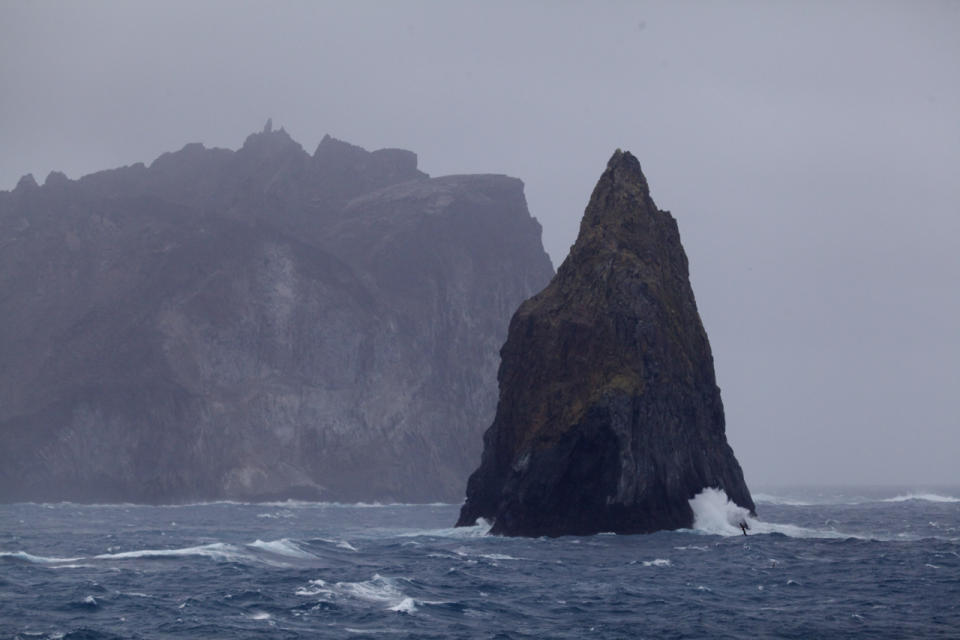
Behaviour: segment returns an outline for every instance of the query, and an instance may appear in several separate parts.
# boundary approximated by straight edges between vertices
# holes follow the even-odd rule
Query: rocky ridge
[[[510,314],[521,301],[544,286],[554,272],[540,242],[540,225],[528,214],[521,181],[497,174],[431,178],[418,170],[416,154],[395,148],[370,152],[326,136],[311,156],[283,130],[267,126],[234,151],[191,144],[153,161],[72,179],[53,172],[42,186],[26,176],[12,192],[0,192],[0,500],[55,500],[161,502],[298,498],[329,500],[431,501],[460,499],[465,478],[480,451],[480,434],[495,410],[494,371]]]

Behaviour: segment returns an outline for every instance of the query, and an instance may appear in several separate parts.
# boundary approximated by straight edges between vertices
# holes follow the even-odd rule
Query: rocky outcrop
[[[485,435],[481,466],[471,475],[458,525],[471,525],[480,517],[493,520],[493,533],[530,536],[608,532],[635,533],[690,527],[694,519],[688,500],[706,487],[720,487],[736,503],[754,512],[754,504],[725,435],[724,415],[708,340],[698,314],[676,223],[668,212],[657,210],[636,157],[617,150],[597,184],[583,218],[576,243],[548,287],[522,304],[512,318],[499,372],[500,396],[496,417]]]
[[[283,130],[266,127],[235,151],[190,144],[153,162],[97,173],[74,181],[53,173],[42,187],[25,177],[13,192],[0,192],[0,500],[81,500],[151,502],[292,497],[328,500],[432,501],[459,499],[496,405],[495,370],[510,314],[521,301],[544,286],[554,272],[540,242],[540,226],[528,213],[520,180],[494,175],[430,178],[418,170],[415,154],[398,149],[369,152],[326,136],[312,157]]]

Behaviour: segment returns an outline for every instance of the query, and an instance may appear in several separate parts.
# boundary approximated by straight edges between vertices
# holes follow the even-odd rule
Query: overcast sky
[[[194,141],[235,149],[270,116],[311,153],[325,133],[371,149],[397,146],[418,152],[421,168],[432,175],[474,172],[506,173],[524,179],[529,207],[544,227],[544,244],[557,266],[571,245],[591,190],[615,147],[631,150],[640,160],[656,203],[676,216],[691,266],[693,286],[711,343],[727,413],[728,435],[751,486],[797,483],[960,483],[960,6],[960,2],[442,2],[0,2],[0,189],[10,189],[29,171],[41,182],[52,169],[74,178],[99,169],[145,161]]]

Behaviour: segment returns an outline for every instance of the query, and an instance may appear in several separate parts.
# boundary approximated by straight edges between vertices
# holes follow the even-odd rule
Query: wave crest
[[[767,523],[750,516],[748,510],[732,502],[723,490],[714,488],[706,488],[689,501],[694,514],[694,530],[700,533],[725,536],[739,536],[744,534],[739,525],[742,522],[746,523],[751,534],[767,534],[774,533],[799,538],[856,538],[863,537],[843,533],[833,530],[815,530],[789,524]]]
[[[931,493],[912,493],[900,495],[883,500],[883,502],[894,503],[912,501],[923,501],[941,503],[960,503],[960,498]]]

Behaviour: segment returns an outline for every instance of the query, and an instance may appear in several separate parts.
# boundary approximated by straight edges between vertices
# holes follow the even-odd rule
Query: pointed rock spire
[[[715,378],[710,347],[696,307],[676,223],[669,213],[656,209],[638,161],[631,154],[617,150],[594,189],[574,247],[548,287],[522,304],[512,318],[499,372],[500,398],[495,420],[485,435],[482,462],[470,480],[458,525],[470,525],[480,517],[494,520],[493,533],[526,536],[588,534],[604,531],[631,533],[691,527],[693,515],[689,500],[706,487],[722,488],[735,503],[753,512],[754,505],[740,467],[726,441],[723,408]]]

